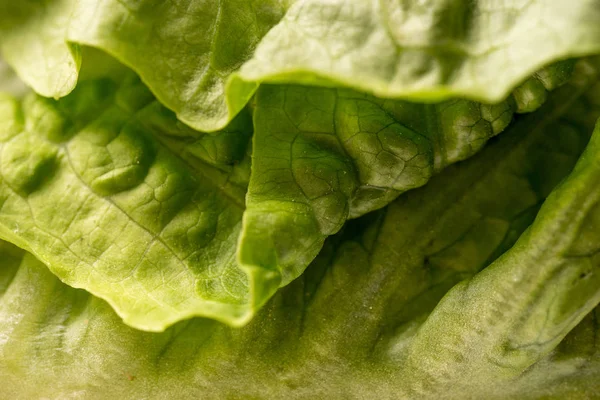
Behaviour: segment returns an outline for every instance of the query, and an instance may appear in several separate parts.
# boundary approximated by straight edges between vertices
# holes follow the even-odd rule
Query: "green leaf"
[[[144,330],[160,330],[182,319],[198,315],[214,318],[235,325],[245,324],[278,287],[266,270],[243,271],[238,267],[235,254],[241,223],[249,166],[246,148],[251,130],[248,114],[242,113],[221,135],[212,136],[193,131],[156,103],[147,89],[136,80],[128,79],[120,87],[108,80],[82,82],[73,94],[58,102],[31,95],[21,103],[11,99],[1,100],[0,151],[0,236],[31,252],[46,264],[62,280],[72,286],[83,288],[108,301],[128,324]]]
[[[522,235],[513,248],[478,275],[455,286],[442,300],[420,329],[410,345],[406,360],[403,366],[412,397],[429,395],[450,384],[463,391],[481,390],[492,381],[496,384],[511,381],[552,351],[577,324],[600,303],[600,247],[597,228],[600,218],[600,121],[589,145],[572,172],[547,199],[531,227]],[[454,375],[459,375],[463,378],[457,382]],[[448,376],[447,370],[452,370],[453,377]]]
[[[197,129],[214,131],[223,128],[247,104],[258,84],[239,80],[226,87],[228,79],[252,54],[254,48],[265,33],[281,19],[287,5],[285,0],[268,0],[186,1],[166,2],[154,0],[134,1],[62,0],[43,3],[36,1],[12,2],[2,0],[0,4],[0,48],[6,59],[17,71],[23,80],[44,96],[61,97],[69,93],[75,86],[81,59],[79,44],[93,46],[105,51],[136,71],[162,103],[177,113],[178,118]],[[83,63],[92,61],[83,57]]]
[[[248,103],[260,82],[281,82],[332,87],[341,85],[384,97],[431,101],[457,96],[493,103],[503,100],[511,90],[540,68],[557,60],[600,53],[600,8],[595,0],[570,1],[566,0],[519,0],[508,5],[498,5],[488,0],[469,1],[429,0],[416,4],[388,0],[384,1],[310,0],[295,1],[277,0],[178,1],[58,0],[49,2],[1,0],[0,5],[0,51],[25,82],[46,97],[63,97],[75,87],[80,64],[88,62],[79,45],[93,46],[105,51],[136,71],[158,99],[184,122],[199,130],[212,131],[223,128]],[[531,82],[527,90],[540,91],[539,83]],[[553,21],[540,27],[539,21]]]
[[[292,5],[281,22],[264,37],[251,59],[240,70],[240,77],[248,81],[297,83],[335,87],[341,85],[388,98],[407,98],[425,101],[437,101],[457,96],[492,103],[504,99],[514,87],[543,66],[560,59],[600,53],[600,7],[597,0],[516,0],[506,3],[484,0],[427,0],[416,2],[392,0],[376,1],[350,0],[303,0]]]
[[[558,104],[519,120],[506,134],[469,161],[449,167],[426,186],[403,195],[384,210],[349,223],[344,232],[332,238],[305,274],[278,292],[253,321],[239,330],[205,319],[186,320],[161,333],[140,332],[125,326],[104,301],[62,284],[35,258],[5,244],[0,244],[0,283],[0,313],[0,377],[5,395],[11,398],[121,397],[126,398],[303,398],[307,395],[328,398],[412,398],[419,392],[422,398],[591,398],[599,375],[598,309],[580,322],[574,330],[558,343],[598,298],[598,260],[584,256],[598,244],[590,227],[597,221],[586,212],[599,197],[598,185],[587,184],[599,175],[598,134],[571,175],[548,198],[532,227],[515,243],[555,185],[573,168],[600,110],[599,84],[585,95],[561,96],[563,108]],[[493,293],[505,294],[520,304],[494,327],[486,325],[489,336],[473,341],[482,320],[470,318],[482,305],[482,311],[494,304]],[[507,335],[515,345],[535,342],[503,369],[486,358]],[[550,284],[571,275],[576,286]],[[520,271],[529,279],[509,280],[505,274]],[[532,260],[532,245],[548,250]],[[413,365],[417,352],[422,351],[426,362]],[[590,275],[578,279],[587,259]],[[439,372],[444,374],[434,387],[428,385]],[[471,297],[463,301],[466,286],[472,288]],[[547,267],[558,268],[557,274],[547,274]],[[537,319],[546,310],[551,318]],[[453,335],[462,321],[461,335]],[[453,341],[463,338],[469,347]],[[551,234],[561,228],[567,235]],[[548,295],[563,301],[548,302]],[[454,367],[439,369],[437,363]]]
[[[87,0],[77,2],[68,34],[69,41],[100,48],[135,70],[164,105],[175,111],[179,119],[199,130],[210,131],[223,128],[246,105],[258,85],[240,81],[226,88],[228,77],[238,69],[251,55],[258,42],[283,15],[287,1],[277,0],[179,1],[169,2],[150,0],[132,2]]]
[[[547,98],[547,92],[564,83],[570,75],[573,63],[569,61],[556,64],[541,71],[516,90],[513,96],[502,102],[491,105],[460,99],[434,104],[422,104],[382,99],[348,90],[289,86],[264,86],[258,91],[254,115],[253,162],[239,253],[240,262],[244,265],[272,270],[281,274],[283,285],[300,275],[320,250],[326,237],[339,231],[347,220],[385,206],[403,192],[423,185],[436,173],[451,164],[468,158],[481,149],[489,139],[505,129],[512,119],[514,112],[529,112],[539,107]],[[580,91],[585,82],[573,91]]]
[[[66,42],[66,33],[73,9],[73,0],[58,0],[48,1],[26,0],[17,2],[2,0],[0,4],[0,52],[5,61],[14,68],[19,77],[39,94],[48,97],[62,97],[71,92],[77,83],[78,73],[81,63],[81,53],[79,45]]]

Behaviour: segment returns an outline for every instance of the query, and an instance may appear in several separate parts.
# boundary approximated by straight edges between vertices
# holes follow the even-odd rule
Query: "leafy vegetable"
[[[251,54],[258,41],[281,17],[286,5],[283,0],[229,0],[216,3],[209,1],[185,1],[165,2],[153,0],[135,1],[60,0],[46,3],[30,0],[22,2],[2,1],[0,16],[1,45],[6,60],[15,67],[20,76],[40,94],[51,97],[63,97],[75,87],[82,60],[81,45],[95,46],[113,55],[136,71],[165,105],[174,110],[182,121],[203,130],[216,130],[222,128],[245,106],[258,85],[237,80],[226,88],[228,78]],[[31,50],[23,53],[23,47]]]
[[[565,0],[517,0],[507,3],[483,0],[476,1],[452,0],[428,0],[416,2],[391,0],[373,1],[351,0],[306,0],[296,2],[278,25],[268,33],[256,50],[254,57],[242,67],[240,74],[247,81],[287,82],[333,86],[340,84],[369,92],[382,97],[400,97],[431,101],[459,95],[489,102],[499,102],[529,74],[554,60],[600,53],[600,34],[598,1],[594,0],[573,1]]]
[[[251,129],[247,114],[243,114],[218,136],[203,135],[183,126],[156,102],[139,81],[126,78],[120,86],[106,79],[83,82],[72,95],[56,103],[32,95],[19,104],[6,99],[3,120],[12,127],[2,136],[0,199],[4,205],[0,217],[0,236],[32,252],[66,283],[86,289],[109,302],[130,326],[148,330],[160,330],[188,316],[206,316],[236,325],[245,323],[276,290],[298,276],[318,253],[326,236],[337,232],[346,219],[383,206],[403,190],[424,184],[435,170],[473,153],[511,120],[511,102],[487,107],[466,101],[448,102],[434,108],[406,103],[373,104],[371,98],[341,97],[339,104],[346,112],[324,114],[335,122],[314,118],[308,133],[286,141],[299,146],[299,150],[286,148],[283,133],[274,138],[265,132],[289,132],[271,124],[263,114],[276,115],[268,100],[280,101],[275,93],[259,93],[256,103],[254,161],[244,225],[239,247],[240,265],[236,261],[236,249],[244,206],[248,162],[233,166],[243,158]],[[320,121],[323,127],[341,127],[322,141],[318,134]],[[384,142],[383,158],[367,147],[372,140]],[[339,140],[343,148],[337,155],[326,149],[332,140]],[[367,125],[363,138],[351,129]],[[313,111],[293,107],[300,116]],[[298,161],[286,158],[293,153],[301,154]],[[298,198],[296,184],[308,198]],[[352,117],[354,108],[361,110],[358,117]],[[285,166],[293,165],[290,178]],[[380,174],[372,174],[371,164]],[[317,92],[315,98],[327,98]]]
[[[432,175],[452,163],[468,158],[481,149],[489,138],[501,132],[511,122],[514,112],[532,111],[545,101],[547,92],[564,83],[572,68],[572,62],[563,62],[541,71],[531,79],[542,89],[531,90],[524,84],[508,100],[490,105],[460,99],[429,105],[397,101],[387,101],[351,91],[288,86],[283,87],[267,86],[260,89],[256,98],[253,171],[248,191],[243,233],[240,242],[240,259],[243,264],[280,269],[284,285],[297,277],[317,254],[327,236],[336,233],[348,218],[354,218],[384,206],[403,192],[425,184]]]
[[[161,108],[139,82],[129,82],[118,88],[108,80],[83,83],[74,94],[57,103],[33,96],[24,100],[22,107],[10,100],[5,101],[3,119],[13,127],[2,136],[0,167],[3,177],[0,187],[0,235],[30,251],[46,263],[57,276],[75,287],[82,287],[110,302],[127,323],[142,329],[157,330],[191,315],[202,315],[237,324],[248,320],[255,305],[248,286],[258,280],[259,291],[264,277],[257,270],[250,283],[235,263],[235,251],[244,203],[244,185],[229,179],[242,166],[223,171],[213,166],[207,157],[214,156],[230,163],[243,156],[249,132],[248,122],[241,115],[236,127],[231,127],[229,148],[210,148],[219,137],[199,138],[179,149],[162,145],[152,133],[178,135],[184,139],[189,130],[178,126],[175,118]],[[195,146],[206,152],[186,163],[184,151],[193,153]],[[257,296],[263,303],[268,296],[259,292]],[[179,141],[165,136],[166,144]]]
[[[339,396],[362,397],[437,398],[442,393],[448,398],[507,397],[534,398],[550,393],[557,397],[594,393],[600,349],[594,335],[598,328],[594,315],[581,319],[599,301],[598,266],[594,256],[587,257],[597,246],[594,225],[599,185],[588,185],[600,172],[598,161],[599,130],[571,175],[548,197],[551,190],[573,166],[588,137],[600,107],[598,83],[589,93],[567,96],[569,87],[562,90],[561,102],[547,105],[541,112],[520,120],[508,134],[468,162],[448,169],[423,188],[405,194],[384,211],[359,219],[330,241],[306,273],[278,293],[249,325],[238,330],[204,319],[185,321],[160,334],[140,332],[124,326],[104,302],[58,282],[36,259],[6,244],[2,248],[4,293],[0,302],[1,374],[7,395],[36,396],[43,387],[43,395],[58,398],[77,393],[85,397],[165,397],[202,398]],[[580,323],[557,350],[550,351],[576,323]],[[37,376],[23,386],[21,376]],[[438,300],[454,285],[438,306]]]
[[[283,0],[172,1],[64,0],[0,2],[0,76],[0,383],[0,398],[300,398],[499,399],[596,398],[600,376],[599,314],[600,300],[600,59],[600,3],[596,0],[433,1]]]
[[[431,101],[458,95],[488,102],[500,102],[520,81],[554,60],[600,53],[597,0],[517,0],[505,5],[493,1],[431,0],[413,4],[394,0],[377,1],[347,0],[228,0],[224,1],[186,0],[163,2],[154,0],[132,1],[65,0],[12,2],[5,0],[0,5],[1,48],[5,58],[28,84],[45,97],[62,97],[74,89],[82,60],[81,45],[91,45],[112,54],[139,74],[161,102],[174,111],[182,121],[198,129],[212,131],[223,128],[251,98],[259,82],[268,81],[336,86],[340,84],[386,97],[402,97]]]

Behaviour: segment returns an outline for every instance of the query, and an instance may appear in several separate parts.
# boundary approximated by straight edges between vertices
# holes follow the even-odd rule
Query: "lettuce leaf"
[[[203,137],[180,123],[171,113],[155,102],[152,96],[138,80],[133,77],[119,86],[108,80],[94,80],[80,84],[73,95],[56,102],[33,95],[19,102],[7,98],[1,102],[2,120],[6,127],[0,137],[0,236],[32,252],[64,281],[75,287],[81,287],[107,300],[130,325],[146,330],[162,330],[168,325],[194,315],[208,316],[235,325],[244,324],[272,293],[262,293],[269,276],[264,270],[257,270],[247,276],[238,266],[235,255],[244,204],[244,197],[249,165],[243,162],[251,129],[248,114],[241,114],[222,135]]]
[[[42,95],[50,97],[63,97],[74,89],[82,62],[86,62],[81,50],[81,45],[90,45],[106,51],[136,71],[164,105],[175,111],[181,120],[201,130],[218,130],[224,128],[252,97],[258,84],[239,80],[227,86],[228,79],[252,53],[255,46],[268,30],[280,20],[288,3],[283,0],[264,0],[190,1],[163,2],[154,0],[134,1],[63,0],[47,2],[30,1],[16,2],[1,0],[0,5],[0,48],[7,62],[13,66],[24,81]]]
[[[303,275],[278,293],[246,327],[237,330],[207,319],[183,321],[162,333],[141,332],[125,326],[105,302],[85,292],[64,285],[31,255],[6,244],[0,244],[0,376],[5,394],[12,398],[44,397],[203,398],[296,398],[315,397],[382,398],[591,398],[596,392],[600,358],[597,317],[600,288],[598,283],[597,232],[600,126],[573,170],[600,109],[599,85],[573,99],[569,107],[553,106],[554,113],[535,113],[519,120],[505,135],[469,161],[448,168],[424,187],[404,194],[385,209],[352,222],[341,233],[329,239],[324,250]]]
[[[263,86],[257,93],[254,116],[253,161],[242,234],[239,245],[240,261],[244,264],[281,271],[282,283],[286,284],[297,277],[319,252],[326,237],[339,231],[348,218],[355,218],[385,206],[403,192],[423,185],[436,173],[451,164],[468,158],[481,149],[489,139],[504,130],[512,120],[515,112],[529,112],[538,108],[547,98],[547,93],[565,82],[571,76],[573,61],[565,61],[543,69],[521,86],[506,100],[492,105],[457,99],[434,104],[423,104],[381,99],[349,90],[316,88],[296,86]],[[540,89],[530,90],[537,84]]]
[[[596,398],[600,376],[600,266],[598,236],[600,232],[600,63],[600,34],[599,0],[424,0],[420,2],[339,0],[135,0],[0,0],[0,351],[0,398],[382,398],[421,399]]]
[[[320,250],[326,237],[337,232],[347,219],[386,205],[402,191],[424,184],[434,172],[479,150],[487,139],[509,124],[516,103],[515,99],[491,107],[463,100],[428,106],[398,102],[376,103],[377,99],[351,92],[340,95],[340,114],[322,106],[322,117],[301,106],[305,93],[314,93],[315,99],[329,99],[316,89],[287,88],[301,100],[288,102],[298,117],[311,113],[310,126],[298,134],[299,150],[286,149],[286,127],[280,128],[272,103],[281,100],[270,88],[261,89],[254,106],[254,128],[247,112],[241,113],[227,128],[215,135],[199,133],[176,120],[131,73],[108,78],[83,80],[72,94],[56,102],[33,94],[20,101],[7,98],[0,105],[5,128],[0,139],[0,237],[30,251],[68,285],[85,289],[110,303],[127,324],[139,329],[160,331],[176,322],[194,316],[210,317],[236,326],[246,324],[275,291],[300,275]],[[378,161],[366,144],[378,138],[388,147],[391,160]],[[292,152],[304,154],[294,166],[288,188],[284,185]],[[577,93],[588,82],[584,79],[564,90]],[[254,129],[253,161],[251,167],[247,146]],[[295,184],[306,184],[299,189],[313,198],[297,198]],[[353,125],[367,127],[363,137],[350,131]],[[326,147],[338,139],[346,148],[341,151]],[[357,136],[353,144],[340,135]],[[355,117],[352,108],[360,107],[362,115]],[[326,137],[328,127],[341,127]],[[402,158],[413,159],[406,167]],[[372,174],[371,164],[380,174]],[[270,181],[278,184],[270,191]]]
[[[240,76],[247,81],[282,82],[350,87],[386,98],[406,98],[425,101],[437,101],[458,96],[493,103],[502,100],[531,73],[556,60],[600,53],[600,11],[597,0],[514,0],[506,3],[486,0],[427,0],[416,2],[391,0],[373,1],[351,0],[305,0],[295,2],[280,23],[271,30],[260,43],[253,56],[240,70]]]
[[[429,0],[416,4],[393,1],[332,0],[229,0],[225,1],[179,0],[174,2],[103,0],[54,0],[49,2],[1,0],[0,5],[0,52],[26,83],[43,96],[63,97],[75,87],[81,63],[86,61],[80,45],[94,46],[114,56],[137,72],[159,100],[175,112],[182,121],[201,131],[214,131],[224,128],[251,98],[259,82],[281,82],[335,87],[345,86],[384,97],[398,97],[429,101],[461,96],[489,103],[502,101],[513,88],[542,67],[557,60],[600,53],[599,7],[596,0],[571,1],[567,0],[517,0],[505,5],[486,0],[471,1]]]

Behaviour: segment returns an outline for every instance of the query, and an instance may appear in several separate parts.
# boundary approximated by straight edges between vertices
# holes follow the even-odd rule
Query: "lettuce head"
[[[44,0],[0,1],[0,399],[600,399],[600,122],[600,0]]]

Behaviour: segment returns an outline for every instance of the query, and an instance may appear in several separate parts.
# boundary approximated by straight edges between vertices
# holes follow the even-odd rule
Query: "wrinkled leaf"
[[[318,253],[326,237],[339,231],[348,218],[354,218],[384,206],[405,191],[424,185],[434,174],[451,164],[468,158],[481,149],[489,139],[505,129],[511,121],[515,112],[533,111],[547,99],[547,92],[564,83],[572,68],[573,62],[563,62],[547,68],[532,77],[507,100],[491,105],[460,99],[434,104],[423,104],[380,99],[348,90],[287,86],[264,86],[258,91],[254,116],[253,163],[239,252],[241,264],[280,271],[284,285],[297,277]],[[588,83],[584,80],[570,90],[577,92]],[[529,82],[537,82],[541,90],[531,90]]]
[[[570,334],[566,334],[598,300],[598,260],[586,254],[596,246],[588,211],[597,212],[598,185],[588,185],[600,172],[597,153],[598,133],[572,174],[546,201],[536,219],[537,210],[556,184],[570,171],[586,142],[600,105],[597,86],[590,96],[579,97],[569,112],[533,115],[518,122],[512,131],[468,162],[449,168],[423,188],[408,193],[377,214],[353,222],[343,233],[330,239],[324,251],[302,277],[280,291],[246,328],[233,329],[207,319],[186,320],[159,334],[128,329],[104,302],[85,292],[64,286],[34,258],[6,244],[0,244],[0,372],[4,393],[14,398],[37,397],[42,388],[44,396],[206,398],[303,398],[307,396],[357,398],[409,398],[419,392],[422,398],[588,398],[595,394],[599,361],[597,310],[581,321]],[[486,325],[486,336],[476,341],[480,320],[471,318],[480,303],[491,310],[497,301],[484,284],[507,299],[497,326]],[[526,345],[500,354],[501,368],[496,361],[508,338],[508,345]],[[414,367],[412,355],[422,350],[426,361]],[[576,286],[555,286],[556,279],[572,281]],[[523,279],[507,280],[504,275],[520,272]],[[566,236],[552,234],[555,229],[566,230]],[[552,318],[537,319],[548,309]],[[436,377],[437,386],[428,385],[429,377]],[[464,336],[452,334],[459,324]],[[493,379],[472,381],[474,375]],[[563,301],[552,302],[553,292]],[[437,363],[453,367],[439,370]],[[554,219],[559,214],[575,218]]]
[[[383,97],[395,98],[399,97],[431,101],[460,96],[487,102],[497,102],[505,98],[514,87],[541,67],[557,60],[600,53],[600,3],[596,0],[515,0],[508,2],[485,0],[426,0],[417,2],[396,0],[305,0],[294,3],[281,22],[268,33],[257,48],[252,59],[247,62],[240,71],[241,77],[248,81],[284,82],[351,87]]]
[[[0,48],[5,58],[17,71],[22,79],[39,93],[49,97],[63,97],[76,86],[80,64],[87,59],[82,57],[80,45],[94,46],[112,55],[136,71],[160,101],[175,112],[182,121],[201,130],[217,130],[223,128],[247,103],[257,87],[255,83],[238,80],[226,88],[228,79],[251,55],[258,42],[267,31],[281,19],[288,2],[280,0],[229,0],[225,1],[183,0],[166,2],[154,0],[136,1],[63,0],[44,2],[29,0],[18,2],[2,0],[0,4]]]
[[[143,85],[129,78],[121,87],[108,80],[83,82],[72,95],[56,102],[33,95],[22,101],[4,99],[0,104],[2,123],[0,130],[0,236],[32,252],[68,285],[83,288],[108,301],[128,324],[145,330],[161,330],[177,321],[196,315],[208,316],[235,325],[246,323],[278,286],[269,285],[269,271],[254,270],[248,275],[239,268],[235,256],[249,171],[246,148],[251,130],[248,114],[242,113],[220,136],[203,135],[188,128],[157,103]]]
[[[2,0],[0,4],[0,50],[23,80],[43,96],[62,97],[74,88],[81,62],[86,63],[80,44],[94,46],[114,56],[137,72],[161,102],[176,113],[181,120],[197,129],[211,131],[223,128],[245,105],[261,82],[281,82],[333,86],[342,85],[384,97],[397,97],[432,101],[459,95],[486,102],[499,102],[516,86],[541,67],[557,60],[600,52],[599,0],[564,0],[519,0],[508,5],[486,0],[430,0],[419,4],[394,0],[379,1],[347,0],[257,1],[229,0],[225,1],[179,0],[175,2],[143,1],[55,0],[50,2]],[[527,90],[541,91],[539,83],[533,82]]]

